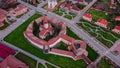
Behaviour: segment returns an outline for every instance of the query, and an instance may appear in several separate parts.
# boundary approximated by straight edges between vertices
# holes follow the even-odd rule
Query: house
[[[115,0],[110,0],[110,8],[115,9],[116,7]]]
[[[120,16],[116,16],[115,19],[116,21],[120,21]]]
[[[14,16],[18,16],[27,12],[27,7],[23,6],[25,5],[20,4],[18,5],[17,6],[14,10],[13,15]]]
[[[71,3],[68,3],[66,7],[66,10],[70,10],[71,6]]]
[[[6,20],[6,16],[5,15],[0,13],[0,21],[2,22]]]
[[[0,8],[0,13],[1,13],[5,15],[9,14],[8,13],[7,11]]]
[[[4,21],[6,20],[6,16],[5,15],[0,13],[0,27],[4,26]]]
[[[4,21],[7,20],[6,17],[8,13],[8,12],[0,8],[0,26],[1,28],[4,24]]]
[[[88,13],[86,13],[83,15],[83,19],[88,21],[91,22],[92,20],[92,15]]]
[[[27,65],[16,58],[13,56],[11,55],[9,56],[0,63],[0,68],[29,68]]]
[[[103,19],[98,19],[96,23],[95,21],[95,24],[100,26],[104,28],[107,28],[108,22],[107,20]]]
[[[112,31],[116,33],[120,34],[120,26],[115,26],[115,27]]]

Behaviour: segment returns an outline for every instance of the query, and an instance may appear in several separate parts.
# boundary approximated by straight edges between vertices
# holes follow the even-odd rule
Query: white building
[[[57,5],[57,0],[48,0],[48,8],[52,9],[53,8]]]

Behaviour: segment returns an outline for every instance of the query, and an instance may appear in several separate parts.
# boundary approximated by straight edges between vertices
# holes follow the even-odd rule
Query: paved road
[[[1,42],[1,43],[6,45],[7,46],[19,51],[24,54],[32,58],[33,59],[37,60],[37,61],[45,66],[46,64],[47,63],[55,67],[56,68],[61,68],[43,59],[41,59],[25,51],[11,44],[4,41]]]
[[[22,24],[29,18],[36,13],[35,12],[34,10],[31,10],[23,16],[21,18],[17,19],[17,21],[12,24],[5,29],[0,31],[0,40],[1,40],[10,33],[14,30],[20,25]]]
[[[73,20],[76,24],[82,17],[85,12],[96,2],[97,2],[97,0],[93,0],[89,5],[86,6],[88,7],[86,7],[79,13],[77,15]]]
[[[118,65],[120,64],[120,57],[115,56],[103,46],[102,45],[101,43],[100,43],[88,34],[83,30],[77,26],[74,22],[75,21],[71,21],[62,17],[55,14],[51,12],[47,12],[49,11],[43,9],[39,7],[37,7],[37,8],[31,5],[27,5],[26,3],[19,2],[34,10],[40,13],[41,14],[46,14],[46,15],[54,17],[65,21],[67,26],[75,33],[80,37],[87,41],[87,43],[88,43],[97,51],[102,55],[104,55],[108,57],[109,58]],[[79,20],[81,17],[82,16],[78,16],[74,19],[77,21],[79,21]],[[85,12],[84,10],[83,13]],[[97,0],[93,0],[95,1]],[[92,3],[94,3],[93,1]],[[87,11],[87,8],[86,9]]]

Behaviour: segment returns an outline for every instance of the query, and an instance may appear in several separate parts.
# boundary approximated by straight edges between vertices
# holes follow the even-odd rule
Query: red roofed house
[[[92,20],[92,15],[88,13],[86,13],[83,15],[83,19],[88,21],[91,22]]]
[[[112,31],[116,33],[120,34],[120,26],[116,26]]]
[[[29,68],[26,64],[22,62],[13,56],[9,55],[11,56],[9,56],[0,63],[0,68]]]
[[[115,1],[114,0],[110,0],[110,8],[115,9],[116,8]]]
[[[72,5],[70,2],[66,3],[68,2],[64,2],[59,6],[63,9],[66,10],[70,10]]]
[[[20,4],[18,5],[17,6],[14,11],[13,14],[13,16],[17,16],[25,13],[26,11],[27,13],[27,7],[23,6],[25,5]]]
[[[4,14],[5,15],[9,14],[8,13],[8,12],[0,8],[0,13]]]
[[[98,19],[97,23],[96,21],[95,24],[100,26],[104,28],[107,28],[108,22],[107,20],[103,19]]]
[[[4,14],[0,13],[0,21],[3,22],[6,18],[6,16]]]
[[[70,4],[69,2],[65,8],[66,10],[70,10],[71,6],[71,2]]]
[[[118,21],[120,21],[120,16],[116,16],[115,20]]]
[[[0,26],[1,28],[4,24],[3,21],[6,20],[6,16],[5,15],[0,13]]]

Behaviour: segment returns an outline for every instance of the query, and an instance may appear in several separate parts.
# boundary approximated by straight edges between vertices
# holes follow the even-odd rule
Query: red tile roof
[[[48,35],[48,31],[44,29],[40,32],[39,31],[39,35],[42,36],[47,36]]]
[[[11,56],[9,56],[4,60],[0,63],[0,68],[9,68],[7,67],[12,68],[29,68],[26,64],[22,62],[13,56],[9,55]]]
[[[26,8],[24,5],[20,4],[18,6],[17,4],[17,9],[16,7],[14,11],[17,12],[22,10]]]
[[[85,13],[83,16],[90,18],[92,18],[92,15],[88,13]]]
[[[98,19],[97,23],[98,22],[102,24],[107,25],[108,23],[108,21],[104,19]]]
[[[72,50],[73,49],[73,45],[69,45],[71,46],[68,46],[68,50]]]
[[[120,26],[116,26],[115,29],[120,30]]]
[[[6,17],[4,14],[0,13],[0,19],[2,19]]]
[[[61,38],[62,38],[72,43],[73,41],[74,43],[75,39],[67,35],[63,34],[61,34]]]
[[[74,58],[75,56],[73,53],[73,52],[61,50],[60,49],[52,48],[52,50],[50,51],[60,54],[70,56]]]
[[[115,20],[120,20],[120,16],[116,16]]]
[[[48,20],[46,16],[44,16],[43,19],[43,23],[48,23]]]
[[[68,3],[66,7],[69,9],[71,8],[71,3]]]
[[[8,12],[0,8],[0,13],[6,15],[8,14]]]

